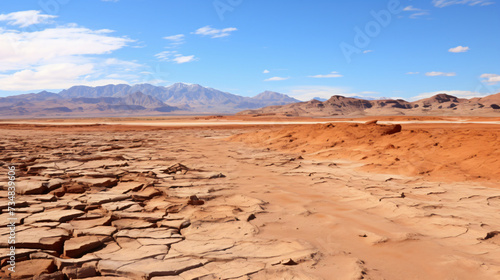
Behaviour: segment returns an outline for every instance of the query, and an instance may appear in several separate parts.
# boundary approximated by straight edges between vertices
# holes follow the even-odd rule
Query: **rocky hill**
[[[481,98],[466,99],[444,94],[438,94],[429,98],[410,102],[401,99],[367,100],[356,98],[352,98],[336,95],[325,101],[320,101],[315,99],[305,102],[301,102],[279,106],[271,106],[255,110],[249,110],[243,111],[237,114],[244,115],[257,115],[261,114],[270,115],[270,114],[290,116],[353,116],[372,115],[374,116],[381,115],[482,115],[486,116],[493,115],[500,115],[500,93]]]

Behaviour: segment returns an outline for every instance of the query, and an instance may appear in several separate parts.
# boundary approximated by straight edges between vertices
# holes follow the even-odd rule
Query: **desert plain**
[[[0,162],[2,189],[0,193],[0,279],[170,280],[200,279],[500,279],[500,118],[460,117],[374,117],[343,119],[253,117],[249,116],[96,119],[8,120],[0,122]],[[8,175],[9,166],[15,166],[15,272],[9,271],[10,245]]]

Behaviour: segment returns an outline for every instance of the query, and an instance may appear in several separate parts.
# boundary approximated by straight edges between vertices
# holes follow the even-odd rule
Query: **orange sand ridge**
[[[403,125],[401,132],[392,131],[396,125],[380,125],[368,122],[367,124],[346,124],[340,123],[308,125],[297,125],[274,129],[267,129],[236,135],[230,138],[233,141],[240,141],[283,151],[287,151],[299,154],[305,158],[309,157],[335,159],[346,159],[358,161],[364,164],[362,168],[368,171],[415,176],[419,175],[446,181],[489,180],[500,181],[500,128],[496,125],[459,124],[445,125]]]

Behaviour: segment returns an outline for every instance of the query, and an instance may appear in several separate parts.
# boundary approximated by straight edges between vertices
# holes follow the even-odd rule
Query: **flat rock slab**
[[[75,237],[65,241],[64,246],[64,255],[71,258],[76,258],[80,257],[89,252],[98,248],[103,244],[100,237],[92,236],[82,236],[80,237]]]
[[[144,183],[136,182],[119,182],[116,186],[110,189],[110,192],[120,193],[123,194],[132,191],[136,191],[140,189],[144,186]]]
[[[66,267],[61,271],[70,279],[80,279],[97,276],[96,268],[92,266],[86,266],[82,267]]]
[[[177,230],[168,229],[164,228],[148,228],[144,229],[131,229],[121,230],[116,233],[116,237],[126,237],[134,239],[141,238],[151,238],[156,239],[171,238],[176,232],[177,234]]]
[[[30,216],[24,219],[24,224],[28,224],[36,222],[64,222],[80,216],[84,214],[84,212],[79,210],[72,209],[68,210],[64,210],[58,209],[56,210],[46,211],[41,213],[37,213]]]
[[[155,226],[155,224],[143,220],[135,219],[120,219],[112,222],[113,226],[120,230],[123,229],[134,229],[149,228]]]
[[[5,212],[7,213],[0,214],[0,227],[5,227],[10,224],[11,224],[11,222],[15,223],[16,225],[21,224],[22,220],[30,215],[31,214],[26,214],[16,213],[13,217],[9,212]]]
[[[106,187],[106,188],[114,186],[118,181],[117,179],[113,178],[105,178],[107,177],[101,178],[95,178],[89,177],[91,178],[85,177],[77,177],[79,178],[74,178],[73,181],[83,184],[90,187]]]
[[[254,274],[266,268],[266,264],[261,262],[253,262],[246,260],[237,260],[224,263],[218,263],[214,262],[210,263],[205,266],[208,270],[213,271],[216,276],[219,276],[215,279],[233,279],[247,275]]]
[[[155,196],[161,195],[162,193],[162,192],[153,187],[149,187],[145,189],[137,192],[132,192],[130,193],[134,199],[135,200],[145,200],[150,199]]]
[[[84,279],[87,280],[135,280],[127,277],[118,277],[108,276],[99,276],[95,277],[89,277]]]
[[[251,224],[245,221],[231,221],[222,223],[218,222],[204,222],[196,221],[182,231],[184,236],[189,239],[200,240],[211,240],[224,239],[229,238],[235,240],[243,240],[247,239],[251,236],[257,232],[256,228]]]
[[[91,235],[106,236],[110,236],[118,230],[115,227],[111,226],[95,226],[97,227],[82,229],[75,229],[73,234],[76,236]]]
[[[73,267],[77,266],[80,267],[87,263],[89,263],[99,261],[99,258],[90,254],[88,254],[80,258],[74,259],[54,258],[56,264],[59,270],[61,270],[66,267]]]
[[[16,249],[16,258],[21,258],[19,257],[27,256],[38,251],[37,249]],[[8,248],[0,248],[0,259],[2,259],[10,257],[9,252],[10,254],[10,249]]]
[[[176,259],[170,259],[164,260],[148,259],[129,263],[118,267],[110,271],[109,266],[105,267],[103,262],[99,262],[99,270],[107,273],[111,273],[128,277],[135,279],[149,279],[156,276],[175,276],[185,271],[199,267],[203,265],[202,261],[190,258],[180,258]]]
[[[103,216],[105,217],[101,217],[93,219],[82,219],[72,220],[69,222],[74,228],[79,229],[85,229],[92,228],[98,226],[100,226],[109,225],[111,220],[111,216]]]
[[[28,195],[43,194],[47,192],[48,190],[48,182],[44,181],[26,180],[22,180],[24,181],[18,181],[16,185],[16,193],[23,195]]]
[[[221,250],[209,252],[203,254],[204,257],[212,259],[224,260],[243,259],[267,259],[267,262],[273,263],[274,262],[279,262],[286,259],[310,259],[315,252],[315,251],[295,241],[288,242],[284,241],[254,241],[242,242],[226,250],[222,251]]]
[[[118,212],[114,213],[115,216],[121,219],[138,219],[150,222],[156,222],[163,219],[164,216],[166,215],[164,211],[158,211],[156,212],[152,212],[148,213],[144,212]]]
[[[170,248],[166,245],[152,245],[142,246],[138,248],[130,247],[132,248],[126,248],[126,247],[119,250],[111,253],[102,253],[96,252],[95,255],[100,258],[104,260],[123,261],[135,261],[149,258],[150,259],[156,256],[161,255],[166,255]]]
[[[30,277],[37,275],[43,274],[50,273],[54,272],[56,268],[52,259],[34,259],[32,260],[28,260],[20,262],[16,262],[15,272],[12,272],[7,269],[11,266],[6,266],[1,270],[4,270],[8,276],[12,279],[18,279]]]
[[[184,240],[182,237],[178,237],[174,238],[161,239],[147,238],[137,238],[136,240],[142,245],[168,245],[180,242]]]
[[[138,204],[132,201],[118,201],[116,202],[111,202],[103,204],[102,203],[102,208],[103,208],[109,211],[118,211],[123,210],[132,206],[133,206]]]
[[[122,194],[118,194],[109,192],[99,192],[101,193],[97,193],[86,195],[85,195],[79,198],[80,201],[85,202],[89,205],[100,205],[106,203],[120,201],[124,200],[129,198],[130,196]]]
[[[153,277],[149,280],[185,280],[186,278],[179,276],[160,276],[156,277]]]
[[[182,242],[172,245],[172,249],[184,255],[194,256],[201,257],[208,253],[213,253],[227,250],[235,246],[234,240],[228,239],[221,239],[219,240],[210,240],[206,241],[190,240],[186,240]]]
[[[70,236],[67,230],[56,228],[53,229],[49,228],[30,228],[28,229],[17,232],[16,237],[16,248],[38,249],[42,249],[58,251],[62,248],[62,242]],[[8,241],[6,233],[0,237],[0,247],[8,247],[7,241]]]

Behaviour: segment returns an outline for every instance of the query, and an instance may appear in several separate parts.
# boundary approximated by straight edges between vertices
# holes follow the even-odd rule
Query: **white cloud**
[[[176,34],[178,35],[167,36],[162,38],[171,41],[171,44],[178,45],[184,43],[185,35],[183,34]]]
[[[416,8],[410,5],[404,8],[403,11],[411,13],[411,14],[409,17],[413,19],[416,19],[422,16],[429,15],[429,12],[426,10],[418,8]]]
[[[410,17],[412,19],[416,19],[422,16],[430,15],[429,14],[429,12],[425,11],[421,11],[423,12],[419,12],[411,14]]]
[[[124,47],[133,40],[122,37],[116,37],[109,35],[112,31],[104,29],[102,30],[92,30],[81,27],[76,27],[72,26],[50,28],[39,31],[29,32],[22,32],[10,30],[0,32],[0,72],[12,70],[25,69],[34,66],[57,62],[73,62],[85,60],[84,55],[94,55],[107,54]]]
[[[173,62],[180,64],[195,61],[198,59],[193,55],[185,56],[181,54],[180,54],[176,51],[164,51],[155,55],[158,59],[162,61]]]
[[[372,50],[364,50],[363,52],[364,54],[369,53],[374,51]]]
[[[75,85],[89,85],[93,86],[110,84],[127,83],[125,80],[107,79],[90,80],[86,78],[91,76],[94,70],[94,65],[90,63],[86,64],[58,63],[60,64],[49,64],[25,70],[18,71],[12,74],[6,75],[0,75],[0,87],[2,90],[13,91],[22,91],[46,89],[59,89],[68,88]]]
[[[470,48],[466,46],[467,47],[461,46],[456,46],[458,47],[451,48],[447,51],[454,53],[458,53],[467,52]]]
[[[405,74],[410,75],[415,75],[421,73],[419,72],[408,72]]]
[[[287,80],[290,78],[288,77],[273,77],[271,78],[266,79],[263,81],[280,81]]]
[[[143,65],[136,62],[130,61],[125,61],[114,58],[109,58],[105,60],[105,64],[110,65],[115,65],[123,67],[126,67],[130,69],[134,68],[134,70],[137,68],[142,67]]]
[[[216,29],[209,26],[205,26],[205,27],[200,28],[195,31],[194,34],[205,36],[209,36],[212,38],[219,38],[229,36],[231,31],[232,32],[237,31],[237,28],[232,27],[228,28],[220,29]]]
[[[403,10],[404,11],[420,11],[422,10],[418,8],[414,8],[414,7],[410,5],[410,6],[405,7]]]
[[[14,91],[37,90],[49,89],[53,90],[66,88],[75,85],[102,85],[112,83],[124,83],[138,77],[139,70],[145,66],[133,61],[126,61],[108,56],[113,52],[126,46],[135,41],[125,37],[111,35],[114,31],[107,29],[94,30],[79,26],[73,23],[50,28],[20,29],[24,26],[40,23],[46,23],[56,17],[43,15],[30,11],[22,12],[14,13],[15,17],[2,15],[4,20],[15,20],[11,23],[19,28],[6,29],[0,28],[0,86],[2,90]]]
[[[496,84],[500,82],[500,75],[496,74],[489,74],[485,73],[487,74],[483,74],[479,77],[485,79],[484,81],[491,84]]]
[[[428,98],[438,94],[446,94],[458,97],[459,98],[466,98],[483,97],[487,95],[477,92],[468,91],[452,90],[444,90],[440,91],[430,92],[420,94],[409,99],[412,101]]]
[[[46,24],[51,23],[53,19],[58,16],[51,15],[41,14],[40,15],[41,11],[33,10],[29,10],[27,11],[23,11],[15,12],[7,14],[0,14],[0,21],[7,21],[7,24],[12,25],[19,26],[23,28],[31,25],[38,24]]]
[[[266,74],[270,73],[270,71],[266,69],[266,70],[263,71],[264,74]]]
[[[302,101],[308,101],[316,97],[327,99],[335,95],[339,95],[347,97],[372,97],[379,93],[372,91],[365,91],[357,93],[353,93],[349,88],[339,87],[317,86],[302,86],[298,87],[295,87],[286,94],[288,95]]]
[[[323,75],[319,75],[309,76],[307,77],[314,78],[337,78],[342,77],[344,76],[335,71],[332,72],[328,74]]]
[[[473,6],[477,5],[484,6],[494,4],[494,2],[487,0],[433,0],[432,2],[435,7],[441,8],[453,5],[459,5],[457,4]]]
[[[429,76],[448,76],[446,77],[456,76],[456,73],[452,72],[448,73],[442,72],[438,72],[432,71],[434,72],[428,72],[424,75]]]
[[[173,62],[174,61],[179,64],[195,61],[196,59],[194,55],[184,56],[180,55],[173,58]]]

